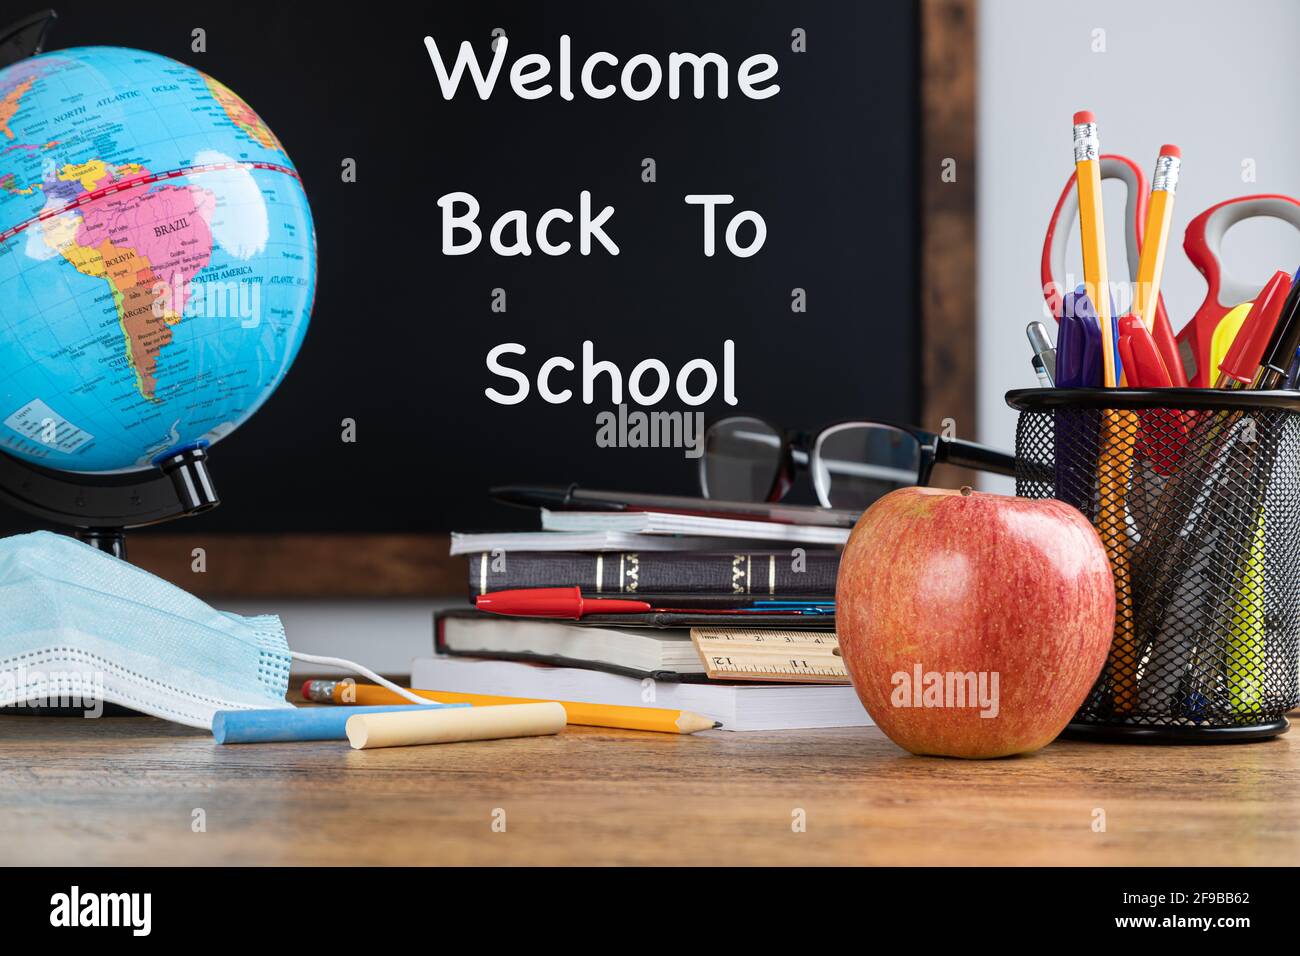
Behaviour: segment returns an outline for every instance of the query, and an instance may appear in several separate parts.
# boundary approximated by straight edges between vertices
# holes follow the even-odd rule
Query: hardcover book
[[[469,557],[469,587],[471,595],[511,589],[579,586],[588,596],[613,595],[697,594],[724,595],[758,599],[783,596],[832,597],[841,556],[837,550],[790,549],[781,551],[727,552],[496,552],[484,551]]]

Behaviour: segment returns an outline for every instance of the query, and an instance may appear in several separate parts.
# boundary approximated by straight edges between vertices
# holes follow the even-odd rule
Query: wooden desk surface
[[[53,864],[1290,864],[1300,860],[1300,738],[1237,746],[1143,747],[1059,742],[1030,757],[978,763],[907,756],[874,729],[747,734],[716,731],[689,737],[575,728],[553,737],[357,752],[340,743],[216,746],[208,734],[145,717],[86,719],[0,716],[0,863]],[[195,809],[204,810],[207,832],[192,832]],[[1105,832],[1093,832],[1095,807],[1105,812]],[[792,832],[797,809],[805,811],[806,832]],[[505,832],[493,832],[493,813],[505,811]]]

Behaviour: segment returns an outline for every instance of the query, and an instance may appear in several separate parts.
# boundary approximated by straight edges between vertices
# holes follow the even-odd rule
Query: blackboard
[[[368,22],[363,12],[285,5],[154,6],[141,13],[86,3],[64,3],[49,46],[128,45],[170,55],[212,74],[245,97],[279,136],[301,174],[317,225],[320,277],[312,327],[288,380],[252,420],[212,449],[211,469],[224,505],[184,524],[187,532],[423,532],[508,526],[523,517],[488,501],[489,485],[533,481],[680,493],[696,490],[696,465],[678,449],[596,448],[596,416],[609,402],[492,404],[483,389],[510,387],[486,368],[488,350],[506,341],[523,344],[528,354],[510,361],[532,375],[550,355],[580,361],[583,340],[627,374],[642,358],[659,358],[673,371],[698,356],[722,369],[724,340],[735,341],[735,408],[718,396],[701,408],[709,419],[740,412],[760,414],[795,429],[853,416],[914,422],[919,410],[917,13],[912,3],[475,3],[387,5]],[[469,39],[486,66],[495,28],[507,32],[511,53],[541,52],[556,62],[561,34],[570,36],[575,60],[599,49],[624,59],[646,52],[666,64],[670,51],[721,53],[730,66],[731,96],[626,98],[521,100],[502,81],[486,102],[464,85],[452,101],[444,100],[423,39],[430,34],[448,59]],[[463,189],[481,201],[483,227],[506,210],[576,209],[584,188],[597,208],[615,206],[609,228],[620,254],[500,257],[484,249],[455,258],[439,254],[439,195]],[[702,214],[684,196],[725,192],[766,220],[766,243],[753,257],[702,254]],[[776,57],[780,93],[762,101],[736,95],[737,65],[756,52]],[[2,512],[0,531],[33,527],[25,516]],[[493,289],[505,289],[506,312],[492,312]],[[795,288],[806,290],[806,312],[791,311]],[[205,30],[206,52],[191,50],[194,28]],[[356,162],[356,182],[343,182],[342,163]],[[655,160],[655,182],[642,181],[645,158]],[[344,419],[355,421],[355,442],[343,442]],[[791,49],[802,30],[807,52]]]

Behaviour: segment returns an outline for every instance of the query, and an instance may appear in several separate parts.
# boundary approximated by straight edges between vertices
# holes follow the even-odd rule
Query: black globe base
[[[191,447],[159,459],[153,469],[122,474],[85,474],[55,471],[0,452],[0,501],[49,523],[69,529],[79,540],[121,559],[127,556],[126,531],[203,513],[219,506],[220,500],[208,470],[206,447]]]
[[[0,451],[0,501],[48,522],[68,528],[79,540],[119,559],[127,560],[126,532],[130,529],[203,513],[221,503],[207,469],[207,450],[197,446],[160,459],[155,470],[121,475],[89,475],[54,471],[19,460]],[[85,717],[85,707],[37,706],[0,707],[0,715]],[[137,716],[137,712],[115,704],[104,703],[101,717]]]

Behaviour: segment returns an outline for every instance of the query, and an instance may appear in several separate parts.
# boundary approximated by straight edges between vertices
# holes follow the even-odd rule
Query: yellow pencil
[[[709,718],[689,712],[660,708],[595,704],[578,702],[558,701],[566,710],[567,724],[682,734],[718,728],[722,725]],[[328,681],[315,680],[304,683],[303,696],[311,701],[362,705],[387,704],[410,704],[409,700],[383,687],[346,681]],[[412,693],[438,703],[468,703],[475,706],[492,706],[544,702],[539,699],[421,690],[412,689]]]
[[[1118,713],[1131,710],[1136,699],[1137,650],[1132,597],[1126,509],[1127,486],[1137,425],[1136,413],[1108,410],[1102,415],[1098,469],[1099,503],[1096,527],[1110,558],[1116,587],[1116,624],[1107,667],[1112,678],[1113,706]],[[1082,110],[1073,116],[1073,137],[1085,287],[1099,321],[1102,341],[1103,386],[1116,388],[1115,346],[1106,257],[1099,157],[1100,151],[1095,114]]]
[[[1167,144],[1161,147],[1152,181],[1145,223],[1145,232],[1140,254],[1137,283],[1133,296],[1133,313],[1141,319],[1149,331],[1154,333],[1160,286],[1166,253],[1175,195],[1181,164],[1181,152],[1177,146]]]
[[[1105,387],[1116,387],[1115,344],[1113,332],[1106,255],[1097,127],[1094,114],[1088,110],[1074,113],[1073,137],[1085,288],[1099,322],[1102,340],[1103,382]]]

